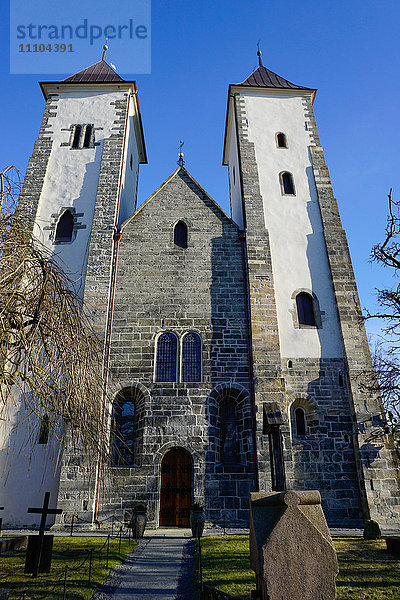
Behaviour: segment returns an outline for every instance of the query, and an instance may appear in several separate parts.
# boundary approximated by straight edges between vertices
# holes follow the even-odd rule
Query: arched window
[[[56,229],[55,234],[55,242],[70,242],[72,239],[73,230],[74,226],[74,219],[71,211],[67,209],[63,213],[59,219]]]
[[[132,400],[128,400],[122,396],[118,396],[113,404],[112,421],[112,454],[114,466],[132,466],[134,462],[135,428],[136,414],[135,405]]]
[[[91,146],[93,128],[92,125],[86,125],[85,132],[84,140],[83,144],[83,148],[90,148]]]
[[[158,382],[175,382],[177,377],[177,339],[175,335],[169,332],[167,332],[160,335],[157,340],[156,363],[156,369],[155,380]]]
[[[188,230],[186,225],[183,221],[179,221],[174,228],[174,245],[182,248],[186,249],[188,245]]]
[[[235,403],[232,400],[228,399],[220,403],[220,462],[224,464],[236,464],[240,462],[237,425],[237,419]]]
[[[294,183],[292,174],[288,172],[282,172],[280,175],[281,182],[282,192],[285,195],[295,195]]]
[[[300,436],[306,435],[306,425],[305,412],[303,408],[299,407],[295,409],[294,413],[295,421],[296,433],[299,437]]]
[[[315,316],[313,299],[311,295],[305,292],[300,292],[296,297],[296,304],[298,316],[298,323],[304,325],[315,326],[316,324]]]
[[[72,144],[71,148],[79,148],[80,141],[82,128],[81,125],[75,125],[74,130]]]
[[[278,148],[287,148],[287,141],[285,133],[279,132],[276,135],[276,143]]]
[[[192,332],[185,335],[182,342],[182,382],[200,382],[202,375],[202,344],[200,336],[197,334]]]

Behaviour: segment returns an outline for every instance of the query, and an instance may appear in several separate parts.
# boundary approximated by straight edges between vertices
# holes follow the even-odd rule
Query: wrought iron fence
[[[53,593],[58,585],[62,585],[62,600],[67,600],[68,582],[68,573],[76,572],[82,570],[86,566],[88,587],[91,583],[92,573],[93,556],[102,552],[105,551],[105,564],[107,571],[109,567],[110,539],[118,539],[118,553],[121,554],[121,548],[122,536],[124,535],[125,540],[128,536],[130,546],[131,540],[131,533],[129,527],[124,533],[124,528],[121,524],[119,531],[116,535],[108,534],[104,544],[97,550],[90,549],[86,553],[86,555],[81,563],[76,567],[65,566],[63,570],[59,574],[49,590],[47,590],[45,594],[38,596],[34,596],[25,591],[17,597],[17,600],[50,600],[54,597]],[[70,536],[71,534],[72,536],[74,516],[72,523]]]

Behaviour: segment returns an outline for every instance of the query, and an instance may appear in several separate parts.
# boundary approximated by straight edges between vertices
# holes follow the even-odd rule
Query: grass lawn
[[[74,537],[54,537],[52,568],[50,574],[40,574],[34,580],[31,575],[24,575],[25,550],[20,550],[7,555],[0,556],[0,589],[7,588],[13,590],[10,598],[19,598],[24,590],[33,597],[38,597],[47,593],[52,600],[61,600],[63,592],[63,576],[60,582],[50,594],[50,591],[55,582],[61,575],[66,565],[72,568],[79,566],[84,560],[85,556],[66,556],[62,554],[65,550],[75,549],[90,550],[88,549],[99,550],[107,539],[103,537]],[[105,567],[106,563],[106,547],[99,553],[93,552],[91,584],[88,584],[88,578],[89,560],[78,572],[68,572],[67,585],[67,600],[86,600],[93,594],[96,589],[108,577],[108,572]],[[119,540],[113,538],[110,542],[109,561],[109,568],[113,568],[119,565],[136,546],[136,542],[131,542],[130,547],[127,540],[122,540],[121,547],[121,554],[118,553]]]
[[[362,537],[356,536],[334,537],[333,541],[338,555],[339,567],[340,571],[336,581],[337,585],[337,600],[400,600],[400,559],[385,552],[386,545],[384,540],[370,541],[364,541]],[[251,590],[255,589],[255,573],[250,569],[249,552],[249,534],[239,534],[236,535],[202,537],[203,575],[204,582],[223,591],[243,600],[249,600]]]

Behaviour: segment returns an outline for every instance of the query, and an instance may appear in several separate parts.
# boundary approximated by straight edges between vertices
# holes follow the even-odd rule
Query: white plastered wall
[[[230,190],[231,212],[232,218],[239,227],[241,229],[243,229],[243,219],[242,196],[240,177],[239,161],[236,126],[235,120],[233,116],[229,153],[229,182]]]
[[[281,353],[283,357],[333,358],[342,356],[343,352],[332,283],[323,234],[322,224],[309,151],[310,135],[306,125],[307,118],[302,94],[263,91],[244,94],[248,126],[248,140],[254,143],[259,175],[260,188],[264,206],[265,224],[269,232],[277,309]],[[299,289],[310,290],[317,296],[321,314],[322,328],[295,328],[292,314],[295,304],[292,294]],[[279,176],[282,171],[288,171],[293,174],[296,196],[282,195]],[[287,137],[287,148],[277,148],[275,134],[282,131]]]
[[[113,124],[117,116],[114,101],[123,99],[125,91],[77,91],[61,92],[53,90],[59,94],[57,116],[50,120],[49,135],[53,142],[43,187],[39,202],[34,233],[59,261],[82,294],[96,197],[104,142],[111,135]],[[5,526],[22,527],[31,527],[40,523],[40,515],[26,513],[29,507],[42,505],[45,491],[50,491],[50,505],[55,506],[58,494],[60,465],[59,456],[59,445],[56,440],[46,445],[37,444],[38,428],[33,432],[18,398],[21,394],[16,390],[15,401],[4,421],[0,419],[0,504],[6,508],[0,513]],[[125,160],[129,161],[128,167],[124,166],[121,197],[121,210],[129,214],[134,210],[136,203],[136,189],[138,169],[138,153],[133,120],[134,111],[133,102],[130,102],[130,116],[125,147]],[[65,207],[74,207],[77,213],[84,213],[77,221],[87,227],[78,230],[71,243],[54,244],[50,230],[44,228],[54,223],[53,214],[57,214]],[[60,146],[70,141],[70,127],[74,124],[94,124],[96,147],[85,149],[70,149],[69,145]],[[50,516],[46,524],[51,525],[55,518]],[[129,162],[132,153],[132,170]],[[31,423],[37,422],[35,416]]]
[[[134,106],[131,100],[129,108],[129,116],[126,134],[126,142],[123,167],[120,204],[118,223],[120,225],[135,211],[137,199],[137,190],[139,163],[139,156],[134,125]]]
[[[98,91],[78,91],[58,92],[57,116],[50,120],[51,125],[50,134],[53,143],[45,179],[39,202],[34,233],[58,258],[77,288],[83,288],[87,257],[104,142],[112,133],[113,123],[117,117],[114,102],[123,99],[126,91],[118,90]],[[57,214],[65,207],[73,207],[77,213],[83,213],[83,217],[78,217],[78,222],[87,227],[79,230],[71,243],[54,244],[49,230],[44,229],[53,223],[52,214]],[[70,127],[74,124],[93,124],[95,129],[94,137],[96,145],[92,148],[72,149],[68,146],[61,146],[62,143],[68,143],[70,139]],[[131,127],[132,134],[127,145],[133,157],[132,177],[125,177],[124,184],[123,208],[131,203],[134,207],[136,200],[129,195],[135,194],[137,173],[138,155],[133,127]]]

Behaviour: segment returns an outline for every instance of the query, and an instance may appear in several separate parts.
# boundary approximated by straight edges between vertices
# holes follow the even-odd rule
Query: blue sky
[[[227,171],[221,164],[227,90],[228,84],[242,81],[257,66],[256,43],[260,38],[264,65],[292,82],[319,89],[314,107],[321,140],[349,243],[363,307],[374,308],[374,287],[393,282],[390,273],[369,263],[370,247],[383,236],[386,213],[386,197],[389,187],[393,187],[395,197],[399,198],[398,174],[400,161],[399,138],[399,25],[400,5],[398,1],[321,0],[279,1],[228,0],[190,2],[153,0],[151,7],[151,73],[145,75],[120,69],[122,76],[137,79],[149,164],[141,168],[139,179],[140,202],[144,200],[176,167],[178,140],[184,139],[186,167],[225,210],[229,210]],[[62,78],[71,72],[48,75],[10,75],[9,54],[9,19],[6,10],[0,24],[3,47],[0,65],[2,86],[0,119],[2,138],[0,168],[13,163],[24,173],[41,121],[44,103],[37,81]],[[124,47],[110,41],[107,59],[117,66],[126,64],[132,46]],[[124,22],[132,12],[133,3],[124,0],[111,3],[116,18]],[[101,59],[102,40],[87,49],[82,68]],[[89,2],[72,17],[77,21],[86,15],[89,5],[92,19],[99,11],[99,2]],[[20,0],[17,7],[23,16],[27,1]]]

